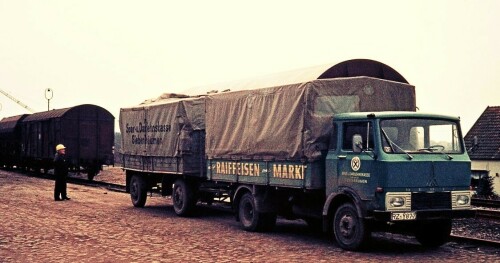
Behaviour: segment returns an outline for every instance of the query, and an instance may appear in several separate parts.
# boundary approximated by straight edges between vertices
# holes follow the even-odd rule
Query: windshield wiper
[[[432,145],[430,146],[425,148],[417,149],[420,151],[428,151],[432,153],[437,152],[439,148],[440,149],[442,149],[438,152],[444,155],[450,160],[451,160],[454,158],[448,154],[444,152],[445,147],[441,145]]]
[[[420,151],[428,151],[432,153],[437,152],[439,149],[439,153],[443,154],[444,155],[450,159],[448,160],[452,160],[454,158],[448,154],[444,152],[445,147],[441,145],[432,145],[430,146],[425,148],[417,149]]]
[[[387,134],[383,128],[381,128],[382,133],[389,144],[389,145],[391,148],[392,152],[396,152],[393,146],[394,146],[403,152],[408,156],[409,160],[413,160],[411,159],[415,158],[406,151],[400,147],[395,143],[390,140]]]

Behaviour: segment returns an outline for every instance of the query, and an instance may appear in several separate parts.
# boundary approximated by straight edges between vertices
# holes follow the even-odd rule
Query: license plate
[[[392,221],[409,220],[415,220],[416,218],[416,212],[393,212],[395,213],[391,213],[391,219]]]

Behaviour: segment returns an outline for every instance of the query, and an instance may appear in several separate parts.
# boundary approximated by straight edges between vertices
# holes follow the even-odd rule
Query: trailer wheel
[[[147,197],[147,189],[145,180],[142,177],[135,175],[131,177],[130,186],[130,190],[131,200],[132,202],[135,207],[144,207]]]
[[[447,242],[451,233],[452,223],[450,219],[445,220],[423,222],[419,224],[415,231],[415,237],[419,243],[426,247],[432,248],[436,248],[442,245]]]
[[[256,211],[255,199],[251,193],[245,193],[241,198],[239,204],[238,210],[240,222],[244,230],[254,232],[265,232],[270,231],[275,227],[277,217],[275,213],[260,213]]]
[[[334,237],[340,247],[347,250],[357,250],[363,246],[367,241],[371,233],[368,229],[363,219],[358,217],[356,207],[350,203],[346,203],[341,205],[335,213],[333,223],[333,231]]]
[[[172,197],[173,205],[175,213],[179,216],[187,216],[191,215],[194,211],[196,204],[196,199],[194,195],[192,187],[185,181],[181,179],[179,179],[174,182]]]

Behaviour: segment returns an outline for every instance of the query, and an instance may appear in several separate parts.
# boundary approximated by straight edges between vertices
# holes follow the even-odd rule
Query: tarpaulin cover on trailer
[[[160,156],[177,157],[190,152],[192,143],[190,133],[195,130],[204,130],[205,126],[204,113],[205,109],[204,98],[189,98],[185,96],[171,95],[164,95],[155,100],[149,100],[135,107],[123,108],[120,111],[120,128],[122,136],[122,148],[124,154],[151,156]]]
[[[305,160],[312,161],[320,159],[322,151],[328,148],[330,134],[332,130],[333,115],[337,113],[367,111],[415,111],[416,106],[414,85],[368,77],[354,77],[352,78],[323,79],[302,83],[269,88],[223,93],[206,97],[206,153],[208,158],[275,159],[280,160]]]

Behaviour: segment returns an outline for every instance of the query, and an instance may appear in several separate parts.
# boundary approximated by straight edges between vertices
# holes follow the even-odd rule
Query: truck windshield
[[[444,153],[462,153],[463,151],[461,136],[456,122],[448,120],[434,119],[428,119],[409,118],[405,119],[389,119],[381,120],[380,125],[384,152],[389,153],[417,153],[421,154]]]

